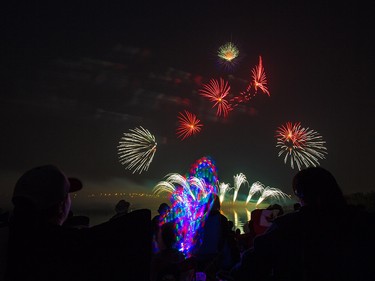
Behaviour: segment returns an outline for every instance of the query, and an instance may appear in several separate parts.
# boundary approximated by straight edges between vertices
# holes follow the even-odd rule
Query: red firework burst
[[[262,63],[262,59],[260,55],[259,57],[259,63],[252,71],[253,84],[256,92],[257,92],[258,87],[264,93],[266,93],[269,97],[270,95],[270,94],[266,85],[267,85],[267,81],[265,72]]]
[[[202,126],[203,126],[197,118],[195,114],[189,112],[189,111],[185,110],[184,113],[180,112],[178,116],[179,121],[179,125],[176,131],[177,136],[183,140],[193,134],[200,132]]]
[[[303,146],[306,141],[306,135],[304,130],[301,130],[301,124],[299,123],[295,123],[294,126],[291,122],[287,122],[286,124],[279,127],[276,133],[278,134],[276,136],[279,141],[284,143],[288,148],[290,151],[293,147],[297,147],[299,148]]]
[[[228,83],[229,82],[224,81],[224,79],[220,78],[220,80],[211,79],[209,83],[203,85],[203,89],[199,90],[201,96],[203,96],[207,98],[215,104],[211,107],[213,107],[217,106],[217,116],[221,116],[222,114],[225,118],[228,114],[232,109],[232,108],[229,102],[225,99],[229,93],[230,87]]]

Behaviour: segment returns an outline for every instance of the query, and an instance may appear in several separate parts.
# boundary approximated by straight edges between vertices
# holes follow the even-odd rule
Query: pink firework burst
[[[203,85],[203,89],[199,90],[201,96],[208,98],[210,101],[214,102],[214,103],[213,107],[217,106],[217,116],[222,116],[227,117],[228,113],[232,110],[232,108],[228,100],[226,100],[227,95],[229,94],[230,88],[229,84],[224,79],[220,78],[220,80],[211,79],[209,83]]]
[[[183,140],[188,137],[196,133],[200,132],[202,126],[203,126],[197,118],[195,114],[189,112],[189,111],[185,110],[184,113],[180,112],[178,116],[179,121],[179,125],[176,131],[177,136]]]
[[[270,96],[270,94],[267,87],[267,81],[265,72],[262,63],[262,59],[260,55],[259,58],[259,64],[253,69],[252,70],[252,75],[253,83],[256,93],[258,88],[264,93]],[[248,89],[249,91],[250,86],[250,84]]]

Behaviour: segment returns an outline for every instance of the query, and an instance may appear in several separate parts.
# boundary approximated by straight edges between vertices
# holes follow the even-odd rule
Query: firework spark
[[[124,133],[119,143],[118,147],[119,160],[121,164],[126,165],[125,169],[133,170],[133,174],[138,171],[140,175],[141,171],[147,171],[156,151],[157,145],[155,138],[148,130],[141,127],[137,127],[134,129],[130,129],[128,133]]]
[[[287,163],[289,156],[292,169],[294,169],[294,162],[300,171],[303,164],[306,167],[319,165],[319,159],[324,159],[327,152],[325,145],[324,147],[325,142],[320,134],[308,128],[302,128],[300,123],[293,124],[290,122],[287,123],[278,128],[276,132],[277,143],[276,147],[280,148],[278,155],[279,157],[285,153],[284,163]]]
[[[257,205],[258,205],[263,201],[268,198],[273,198],[278,200],[283,199],[289,198],[291,197],[287,194],[281,191],[280,189],[267,186],[263,191],[256,204]]]
[[[248,182],[245,175],[242,173],[241,173],[234,176],[234,189],[233,202],[235,202],[238,194],[238,192],[242,184],[247,183],[248,185]]]
[[[263,67],[262,60],[261,56],[259,56],[259,64],[253,69],[252,70],[252,76],[255,92],[257,92],[258,88],[264,93],[270,96],[270,94],[267,87],[267,81],[265,72]],[[249,91],[250,87],[250,84],[247,90]]]
[[[230,89],[229,83],[224,80],[225,79],[220,78],[220,80],[211,79],[209,83],[203,85],[203,89],[199,90],[201,96],[208,98],[211,101],[215,103],[212,107],[218,106],[217,107],[217,116],[221,116],[222,114],[225,118],[232,109],[231,105],[230,104],[226,98],[229,93]]]
[[[225,195],[231,188],[230,189],[230,184],[229,184],[222,182],[219,185],[219,195],[220,203],[222,203],[224,201]]]
[[[261,182],[257,181],[258,182],[254,182],[250,188],[248,196],[246,200],[246,204],[250,201],[253,195],[259,192],[261,195],[262,193],[263,192],[265,187]]]
[[[185,110],[184,113],[180,112],[178,117],[179,121],[179,125],[176,131],[177,136],[183,140],[193,134],[200,132],[202,126],[203,126],[197,118],[195,114],[189,112],[189,111]]]

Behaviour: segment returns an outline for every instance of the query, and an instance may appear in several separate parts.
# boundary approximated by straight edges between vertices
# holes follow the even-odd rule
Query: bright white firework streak
[[[224,201],[225,195],[230,189],[230,184],[229,184],[222,182],[219,184],[219,199],[221,204]]]
[[[257,193],[257,192],[262,193],[265,187],[261,182],[257,181],[258,182],[254,182],[250,188],[248,196],[246,200],[246,204],[250,201],[253,195]]]
[[[288,198],[290,198],[290,196],[279,189],[277,188],[269,187],[267,186],[262,193],[261,197],[258,200],[256,204],[257,205],[259,204],[266,199],[270,197],[274,198],[278,200]]]
[[[235,202],[238,194],[238,192],[240,188],[243,183],[248,183],[246,179],[246,176],[242,173],[241,173],[234,176],[234,188],[233,203]]]

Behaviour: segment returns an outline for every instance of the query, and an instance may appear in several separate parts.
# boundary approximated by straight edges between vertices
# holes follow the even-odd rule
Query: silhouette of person
[[[236,245],[234,238],[234,235],[231,235],[228,225],[228,220],[220,211],[220,202],[219,197],[215,194],[213,197],[213,204],[203,228],[203,234],[202,243],[195,252],[194,255],[197,261],[199,271],[203,271],[213,279],[217,271],[221,269],[228,269],[233,266],[232,262],[237,258],[233,256],[234,251],[231,247]]]
[[[149,276],[148,267],[141,268],[146,263],[151,261],[151,245],[150,224],[151,214],[150,210],[140,210],[113,221],[104,223],[93,227],[80,229],[64,227],[62,225],[68,216],[71,204],[70,193],[82,188],[81,180],[74,178],[67,178],[63,172],[54,165],[44,165],[30,170],[23,174],[18,180],[15,186],[12,199],[14,207],[10,223],[6,274],[6,281],[23,280],[37,281],[88,280],[123,280],[124,271],[127,272],[127,280],[147,280]]]
[[[159,230],[160,225],[163,219],[168,213],[170,209],[170,206],[166,203],[164,202],[160,204],[157,211],[158,211],[158,214],[152,218],[151,222],[152,226],[153,246],[153,251],[154,253],[158,251],[159,251],[158,245],[157,242],[157,237]]]
[[[151,266],[151,281],[164,280],[169,276],[175,278],[172,280],[179,280],[178,264],[182,262],[186,257],[174,247],[176,240],[175,226],[173,222],[169,222],[163,224],[159,230],[157,237],[158,248],[161,250],[157,253],[155,253],[152,259]]]
[[[235,280],[260,280],[364,280],[371,276],[375,276],[373,267],[374,239],[374,218],[363,211],[359,211],[347,205],[340,188],[332,174],[321,167],[311,167],[298,172],[293,179],[293,189],[295,194],[301,202],[301,207],[299,211],[290,213],[275,219],[266,233],[255,238],[253,247],[244,253],[240,262],[231,271],[231,278]]]
[[[109,220],[112,220],[124,215],[128,214],[129,209],[130,205],[131,204],[123,199],[122,199],[116,204],[115,209],[116,214]]]

